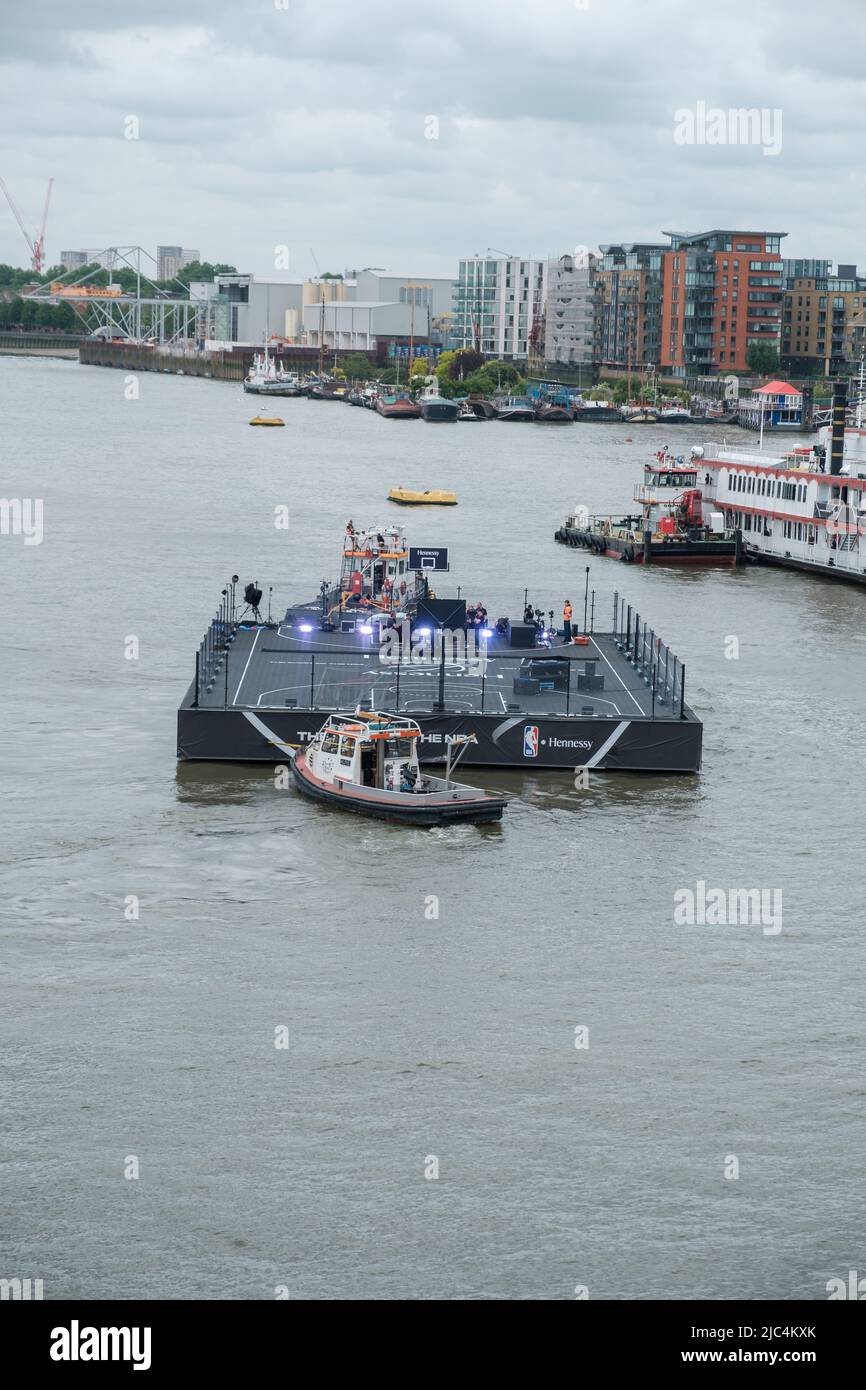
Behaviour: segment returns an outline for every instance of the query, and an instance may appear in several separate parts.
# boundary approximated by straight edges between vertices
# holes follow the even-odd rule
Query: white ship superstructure
[[[726,529],[740,529],[747,558],[866,583],[866,428],[845,428],[845,393],[836,389],[833,426],[819,431],[819,443],[782,450],[777,447],[751,450],[713,443],[691,450],[702,492],[725,517]]]

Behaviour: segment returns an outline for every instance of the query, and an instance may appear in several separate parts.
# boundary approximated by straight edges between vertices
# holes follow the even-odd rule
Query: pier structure
[[[176,293],[161,289],[143,267],[143,259],[153,261],[152,257],[140,246],[109,247],[98,254],[101,264],[92,266],[80,275],[75,268],[65,271],[54,280],[26,292],[26,299],[52,306],[68,303],[81,322],[84,332],[108,340],[115,339],[164,345],[190,341],[203,341],[212,335],[210,321],[214,313],[213,301],[193,300],[180,282]],[[132,293],[113,281],[114,272],[121,269],[132,271],[136,277],[136,288]],[[108,286],[90,283],[107,265],[109,278]]]

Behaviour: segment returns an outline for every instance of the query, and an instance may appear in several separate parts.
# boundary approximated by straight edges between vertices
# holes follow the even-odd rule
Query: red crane
[[[23,234],[31,254],[31,268],[36,274],[41,274],[44,266],[44,240],[52,188],[53,184],[53,178],[48,181],[40,230],[35,239],[31,237],[20,213],[4,180],[0,176],[0,186]]]

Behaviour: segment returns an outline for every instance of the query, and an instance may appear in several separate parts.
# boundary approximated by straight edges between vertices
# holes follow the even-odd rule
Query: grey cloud
[[[79,6],[45,0],[39,5],[2,7],[0,167],[31,222],[50,173],[58,176],[48,249],[112,240],[183,240],[210,255],[265,269],[271,261],[264,249],[287,238],[306,261],[312,239],[330,264],[419,257],[428,268],[452,269],[459,255],[492,244],[540,253],[613,238],[658,237],[664,225],[689,228],[741,221],[789,230],[790,252],[859,260],[862,215],[856,179],[863,137],[862,10],[856,0],[826,0],[820,26],[833,43],[808,43],[782,0],[730,0],[723,9],[700,9],[688,0],[592,0],[586,12],[563,0],[490,0],[474,7],[443,0],[431,11],[379,0],[354,5],[293,0],[285,12],[263,0],[155,0],[133,6],[98,0]],[[673,141],[674,111],[702,99],[709,105],[782,108],[783,153],[771,160],[755,148],[678,146]],[[13,221],[0,206],[0,259],[21,261],[24,249]],[[124,142],[120,123],[129,112],[141,118],[141,141]],[[424,119],[432,113],[441,122],[438,141],[424,140]],[[843,196],[829,199],[827,179],[838,181]]]

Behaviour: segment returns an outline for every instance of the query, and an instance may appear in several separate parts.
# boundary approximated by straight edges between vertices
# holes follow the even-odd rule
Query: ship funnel
[[[832,403],[832,424],[829,471],[831,475],[839,475],[842,470],[844,451],[844,441],[847,401],[847,386],[845,381],[839,380],[834,383]]]

